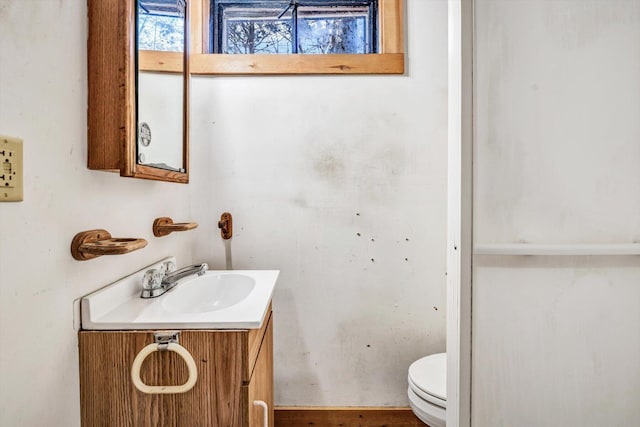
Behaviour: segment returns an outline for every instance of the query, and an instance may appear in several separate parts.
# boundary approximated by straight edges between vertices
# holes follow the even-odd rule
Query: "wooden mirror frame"
[[[189,183],[189,88],[190,72],[189,65],[190,1],[186,0],[185,27],[185,51],[181,54],[170,52],[155,52],[151,55],[142,55],[136,60],[137,51],[136,40],[136,0],[87,0],[88,12],[88,169],[119,172],[121,176],[182,183]],[[182,58],[184,74],[183,97],[183,164],[185,172],[178,172],[137,164],[136,76],[138,62],[142,71],[152,66],[154,71],[175,72],[178,58]]]

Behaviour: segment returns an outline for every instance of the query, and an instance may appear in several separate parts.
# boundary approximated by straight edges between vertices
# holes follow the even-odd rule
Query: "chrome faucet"
[[[169,261],[162,264],[160,268],[147,270],[143,278],[142,287],[141,298],[154,298],[162,295],[177,285],[181,279],[191,276],[201,276],[209,269],[206,263],[192,265],[176,270],[173,262]]]

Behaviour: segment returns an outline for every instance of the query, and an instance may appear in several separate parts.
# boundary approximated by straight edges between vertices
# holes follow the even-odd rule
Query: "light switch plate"
[[[23,143],[21,139],[7,136],[0,135],[0,202],[14,202],[23,201]]]

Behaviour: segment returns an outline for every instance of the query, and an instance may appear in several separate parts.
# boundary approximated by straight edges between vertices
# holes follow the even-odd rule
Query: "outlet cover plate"
[[[23,143],[21,139],[7,136],[0,135],[0,202],[14,202],[23,201]]]

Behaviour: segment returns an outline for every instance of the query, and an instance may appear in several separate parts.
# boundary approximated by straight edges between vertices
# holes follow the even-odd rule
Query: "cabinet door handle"
[[[268,414],[269,411],[267,403],[261,400],[254,400],[253,403],[254,406],[261,406],[263,409],[263,426],[265,427],[269,427]]]
[[[150,386],[143,383],[140,377],[140,371],[142,364],[146,357],[152,353],[160,350],[159,344],[150,344],[143,348],[134,359],[131,370],[131,378],[135,387],[140,391],[147,394],[173,394],[184,393],[193,388],[197,380],[197,368],[194,359],[187,349],[176,343],[170,343],[166,346],[166,350],[175,352],[184,359],[187,366],[189,375],[188,380],[184,384],[177,386]]]

